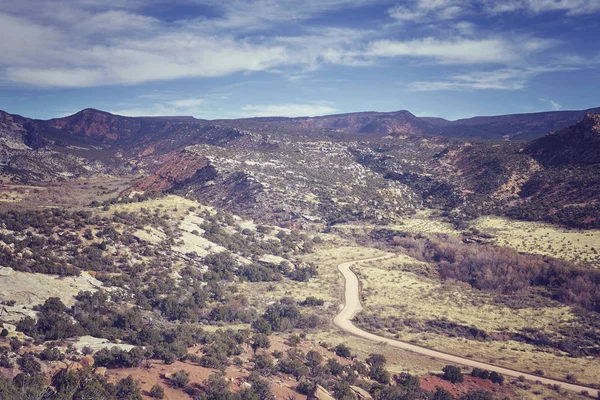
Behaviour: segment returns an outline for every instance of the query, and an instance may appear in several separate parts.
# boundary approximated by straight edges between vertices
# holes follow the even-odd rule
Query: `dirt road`
[[[334,319],[334,324],[343,330],[349,333],[365,339],[398,348],[410,351],[452,363],[471,367],[475,367],[491,371],[495,371],[506,376],[514,377],[518,377],[522,376],[531,381],[539,381],[545,384],[558,384],[564,389],[575,392],[588,391],[591,396],[598,396],[599,390],[583,386],[542,377],[473,360],[433,350],[407,343],[383,337],[364,331],[354,325],[351,321],[355,315],[362,311],[359,294],[359,284],[357,276],[350,269],[355,263],[359,261],[363,262],[374,261],[392,257],[392,254],[384,256],[363,260],[358,260],[339,264],[338,268],[344,277],[345,281],[345,302],[344,307]]]

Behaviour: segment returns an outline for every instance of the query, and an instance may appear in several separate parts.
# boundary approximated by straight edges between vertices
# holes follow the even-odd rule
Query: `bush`
[[[492,371],[489,376],[489,380],[494,383],[496,383],[500,385],[503,385],[504,381],[504,376],[494,371]]]
[[[313,390],[315,386],[314,382],[308,381],[301,381],[296,388],[297,392],[303,395],[309,395]]]
[[[443,368],[443,379],[451,382],[452,383],[459,383],[463,382],[464,378],[462,373],[460,367],[455,366],[451,365],[448,365]]]
[[[343,344],[340,344],[335,347],[335,354],[338,356],[345,358],[349,358],[352,356],[351,351],[349,347]]]
[[[27,353],[17,360],[17,362],[23,372],[29,375],[33,375],[41,373],[41,364],[37,361],[32,353]]]
[[[432,398],[432,400],[453,400],[455,399],[453,395],[448,391],[438,386],[437,386],[434,394]]]
[[[316,306],[323,306],[324,304],[324,300],[322,299],[311,296],[309,296],[303,301],[298,304],[301,306],[311,307]]]
[[[484,390],[477,390],[472,392],[471,392],[461,397],[461,400],[491,400],[493,399],[492,395],[488,392]]]
[[[7,353],[1,353],[0,356],[0,367],[7,368],[11,368],[14,366],[9,357]]]
[[[64,359],[64,354],[61,353],[59,349],[55,347],[49,346],[50,347],[46,347],[39,355],[40,360],[50,361],[58,361]]]
[[[268,349],[271,345],[269,338],[266,334],[259,333],[259,334],[254,335],[251,345],[254,351],[255,351],[260,348]]]
[[[489,371],[478,368],[473,368],[472,372],[471,373],[472,376],[484,379],[488,379],[490,375]]]
[[[189,382],[189,374],[188,372],[184,370],[179,370],[181,371],[176,372],[170,377],[170,381],[172,385],[178,388],[182,388],[186,387]]]
[[[95,363],[97,366],[101,366],[109,368],[122,368],[137,367],[141,362],[144,357],[144,350],[137,347],[132,349],[128,352],[117,347],[114,347],[109,350],[105,348],[98,351],[94,356]]]
[[[149,393],[150,397],[157,399],[163,399],[164,397],[164,390],[162,386],[158,384],[154,384],[156,385],[153,385]]]
[[[139,386],[132,376],[128,376],[127,378],[123,378],[117,383],[115,397],[121,400],[142,400]]]
[[[15,337],[14,337],[12,338],[11,338],[9,343],[10,343],[11,350],[16,353],[18,353],[22,346],[22,342],[20,340]]]

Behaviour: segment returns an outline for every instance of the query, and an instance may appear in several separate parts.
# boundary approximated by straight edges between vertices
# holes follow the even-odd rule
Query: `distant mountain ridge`
[[[156,191],[176,193],[260,219],[273,221],[320,220],[331,224],[355,220],[394,221],[397,215],[423,205],[444,210],[453,221],[489,214],[507,215],[521,219],[544,220],[585,228],[600,227],[600,114],[589,113],[580,121],[569,121],[585,111],[572,111],[475,118],[456,121],[417,117],[405,110],[387,113],[369,112],[313,117],[286,118],[280,117],[206,121],[188,117],[125,117],[87,108],[71,116],[44,121],[31,119],[0,112],[0,180],[17,183],[49,182],[109,175],[132,180],[123,194],[139,191]],[[529,142],[513,140],[475,140],[469,135],[485,128],[488,139],[519,138],[550,127],[545,136]]]
[[[449,121],[437,118],[422,118],[441,128],[441,135],[449,137],[479,137],[487,139],[531,140],[541,137],[550,132],[554,132],[572,125],[583,119],[586,114],[600,112],[600,107],[585,110],[565,111],[553,111],[533,113],[491,116],[479,116],[453,121]]]
[[[499,140],[530,140],[539,138],[550,132],[554,132],[572,125],[583,119],[587,113],[600,113],[600,107],[585,110],[567,111],[554,111],[535,113],[492,116],[480,116],[452,121],[436,117],[418,117],[406,110],[391,112],[361,112],[309,117],[265,117],[207,121],[188,116],[128,117],[88,108],[70,116],[43,121],[23,118],[36,124],[83,138],[88,138],[105,143],[112,143],[134,141],[147,136],[155,136],[165,132],[176,133],[180,131],[192,132],[202,127],[211,126],[227,126],[239,129],[247,129],[260,132],[266,130],[285,133],[318,131],[326,133],[390,135],[394,136],[409,135],[435,135],[447,137],[476,138]]]

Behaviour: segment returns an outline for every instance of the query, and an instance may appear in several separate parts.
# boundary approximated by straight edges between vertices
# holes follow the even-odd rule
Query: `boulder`
[[[83,356],[79,362],[83,367],[92,367],[94,364],[94,360],[92,356],[89,355]]]
[[[370,394],[370,393],[363,389],[359,387],[350,385],[350,388],[353,393],[358,400],[372,400],[373,398]]]
[[[326,389],[319,385],[316,385],[312,391],[307,397],[307,400],[335,400],[335,399]]]

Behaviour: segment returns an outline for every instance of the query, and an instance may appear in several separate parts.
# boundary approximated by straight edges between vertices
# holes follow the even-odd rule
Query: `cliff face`
[[[550,166],[569,164],[587,165],[600,163],[600,114],[594,113],[586,114],[584,119],[577,124],[554,133],[549,134],[541,138],[534,141],[526,148],[525,152],[542,164]]]
[[[90,137],[102,141],[110,142],[129,138],[135,135],[141,129],[141,119],[123,117],[100,111],[91,109],[85,109],[78,113],[64,118],[54,119],[49,121],[50,125],[55,128],[70,132],[75,134]]]
[[[216,171],[207,158],[201,155],[188,151],[184,150],[170,153],[166,155],[163,165],[154,173],[146,178],[136,185],[135,190],[142,191],[171,191],[190,183],[205,182],[214,179],[217,175]]]

